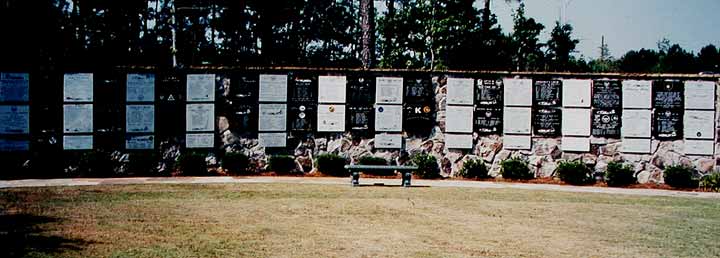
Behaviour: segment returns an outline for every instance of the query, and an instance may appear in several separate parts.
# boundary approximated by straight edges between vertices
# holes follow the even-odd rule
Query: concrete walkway
[[[250,183],[284,183],[307,184],[344,185],[350,187],[349,178],[301,177],[163,177],[161,178],[135,178],[73,179],[35,179],[0,181],[0,188],[72,186],[115,185],[144,184],[202,184],[233,183],[237,184]],[[477,181],[431,180],[412,180],[413,186],[446,187],[465,187],[491,189],[515,189],[556,191],[586,193],[623,194],[628,195],[651,196],[680,197],[709,198],[720,200],[720,193],[674,191],[670,190],[648,189],[634,189],[599,187],[571,186],[565,185],[539,184],[505,183]],[[400,185],[400,179],[388,179],[360,178],[361,185],[383,184],[388,185]]]

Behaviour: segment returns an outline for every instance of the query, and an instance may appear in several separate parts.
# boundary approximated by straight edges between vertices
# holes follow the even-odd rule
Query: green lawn
[[[570,193],[503,189],[364,187],[286,184],[217,184],[213,185],[149,185],[0,189],[0,241],[4,246],[0,251],[0,257],[24,256],[37,257],[301,257],[527,257],[720,257],[720,200]]]

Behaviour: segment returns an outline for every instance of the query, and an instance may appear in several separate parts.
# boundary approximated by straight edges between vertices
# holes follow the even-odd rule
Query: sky
[[[574,36],[580,40],[577,56],[582,55],[586,57],[597,58],[600,52],[601,39],[604,35],[612,56],[618,58],[630,50],[644,48],[656,49],[658,40],[666,38],[672,42],[679,44],[685,49],[697,53],[704,45],[713,44],[720,47],[720,0],[526,0],[526,15],[534,18],[546,26],[541,39],[546,40],[560,15],[561,5],[566,4],[562,19],[574,26]],[[509,4],[502,0],[494,0],[492,8],[505,32],[510,32],[512,28],[512,12],[519,4]],[[482,1],[478,0],[475,6],[482,6]]]
[[[600,52],[601,38],[605,35],[605,41],[610,50],[610,54],[617,59],[630,50],[647,49],[657,49],[657,42],[664,38],[681,45],[684,49],[697,53],[703,47],[709,44],[720,46],[720,0],[525,0],[527,16],[534,18],[547,27],[541,34],[541,40],[546,41],[555,23],[563,12],[563,20],[574,26],[574,37],[580,40],[575,56],[597,58]],[[511,15],[518,6],[518,3],[508,3],[504,0],[492,0],[492,11],[496,14],[505,34],[512,31],[512,19]],[[375,0],[375,5],[379,12],[385,11],[384,1]],[[476,0],[476,8],[482,8],[483,0]],[[560,6],[566,6],[562,12]]]

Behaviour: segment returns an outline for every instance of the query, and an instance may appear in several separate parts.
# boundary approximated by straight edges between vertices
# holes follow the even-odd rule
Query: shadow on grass
[[[60,236],[55,236],[51,235],[42,228],[42,224],[55,223],[60,220],[54,218],[27,214],[0,214],[0,247],[0,257],[24,257],[31,253],[39,253],[51,255],[60,253],[70,250],[80,250],[90,242],[82,240],[71,239]]]
[[[374,184],[360,184],[355,187],[383,187],[402,188],[428,188],[431,186],[419,186],[415,185],[407,186],[407,187],[397,184],[399,185],[388,185],[381,183],[378,183]]]

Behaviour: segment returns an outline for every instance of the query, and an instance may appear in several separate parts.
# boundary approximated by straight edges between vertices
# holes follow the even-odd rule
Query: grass
[[[0,189],[0,243],[7,246],[0,248],[0,256],[58,257],[384,257],[720,257],[720,204],[719,200],[572,193],[502,189],[360,187],[288,184],[216,184],[212,185],[146,185]]]

